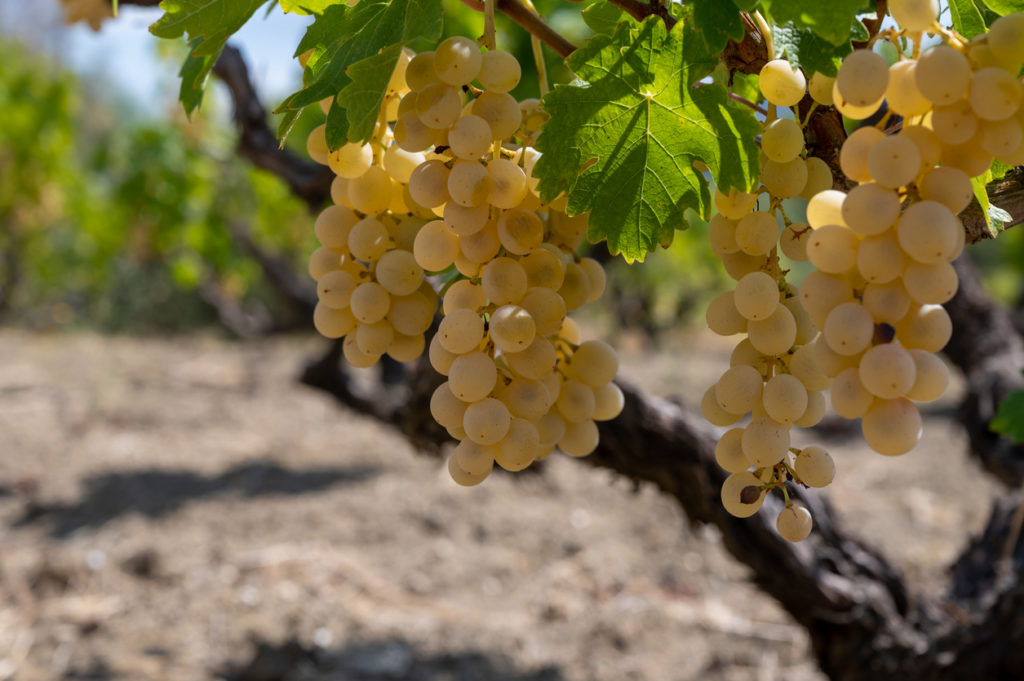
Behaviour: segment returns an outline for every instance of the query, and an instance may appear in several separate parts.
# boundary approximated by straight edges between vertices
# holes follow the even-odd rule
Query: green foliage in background
[[[0,129],[0,302],[0,311],[6,319],[41,326],[81,324],[108,330],[179,330],[215,321],[212,309],[197,295],[201,286],[214,287],[228,299],[272,309],[279,305],[253,260],[238,250],[227,229],[237,222],[268,249],[292,259],[300,272],[313,242],[308,211],[277,178],[253,168],[234,153],[233,131],[221,131],[202,122],[160,121],[125,123],[130,118],[104,109],[104,102],[84,101],[83,90],[73,77],[19,45],[0,42],[0,108],[6,115]]]

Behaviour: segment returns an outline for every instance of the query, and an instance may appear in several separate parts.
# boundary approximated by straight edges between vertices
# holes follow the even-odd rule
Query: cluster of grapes
[[[368,146],[347,145],[329,154],[321,131],[309,146],[340,175],[331,191],[335,201],[317,220],[316,233],[323,246],[311,259],[311,272],[318,281],[317,329],[329,337],[345,336],[346,359],[358,366],[371,365],[383,351],[405,361],[421,354],[424,336],[437,307],[437,296],[426,276],[437,275],[443,282],[442,319],[427,351],[433,368],[448,378],[431,396],[431,414],[459,443],[449,460],[449,473],[458,484],[475,485],[488,476],[495,462],[507,470],[521,470],[558,448],[571,456],[585,456],[597,448],[597,420],[613,419],[623,408],[623,393],[613,382],[619,364],[613,348],[598,340],[581,342],[579,327],[567,314],[602,295],[606,276],[598,261],[573,254],[582,243],[588,219],[565,215],[565,197],[542,205],[531,173],[539,155],[531,146],[544,119],[536,99],[519,103],[508,92],[518,84],[522,68],[511,54],[496,50],[482,52],[473,40],[452,36],[432,51],[405,55],[386,95],[377,134]],[[411,339],[396,354],[392,339]]]
[[[408,199],[407,183],[414,169],[426,160],[422,153],[407,151],[395,144],[387,122],[395,120],[398,99],[408,90],[403,76],[412,54],[402,54],[385,96],[377,129],[369,144],[348,144],[329,152],[323,124],[312,131],[306,143],[311,158],[331,168],[336,175],[331,187],[332,204],[317,217],[314,230],[321,245],[311,256],[308,270],[317,283],[318,302],[314,312],[314,324],[320,333],[329,338],[344,338],[343,354],[351,365],[365,368],[376,364],[384,353],[399,361],[413,361],[425,350],[425,333],[431,326],[439,299],[413,254],[415,237],[432,214]]]
[[[818,371],[809,345],[819,333],[801,304],[800,291],[788,283],[777,258],[779,249],[794,260],[806,260],[807,237],[813,230],[805,223],[790,223],[781,209],[781,200],[798,196],[809,198],[833,186],[831,171],[821,159],[804,156],[804,134],[798,122],[774,116],[776,106],[794,105],[802,96],[802,89],[780,90],[774,73],[781,68],[785,76],[793,72],[786,62],[778,60],[767,63],[759,81],[772,108],[761,138],[762,191],[750,194],[732,191],[727,195],[716,189],[715,200],[718,213],[709,225],[709,241],[730,275],[737,280],[736,288],[713,299],[706,312],[709,329],[723,336],[746,333],[732,353],[730,367],[704,395],[701,407],[706,418],[716,426],[730,426],[752,412],[750,424],[728,430],[717,444],[715,454],[719,465],[730,473],[720,492],[725,510],[740,518],[756,513],[772,488],[781,489],[787,505],[775,521],[780,535],[793,542],[808,537],[813,521],[806,508],[791,501],[784,483],[790,481],[814,487],[828,486],[836,471],[830,455],[820,447],[791,448],[791,427],[811,427],[822,419],[826,408],[823,392],[830,380]],[[760,192],[767,194],[767,210],[757,210]],[[780,236],[777,213],[781,213],[786,225]]]
[[[114,16],[111,2],[107,0],[61,0],[64,12],[64,23],[71,25],[80,21],[87,23],[92,30],[98,32],[105,20]]]
[[[1024,15],[1009,15],[994,22],[991,32],[967,44],[949,42],[925,50],[917,60],[903,60],[890,67],[879,54],[858,49],[844,60],[834,84],[836,106],[847,116],[858,120],[873,115],[885,100],[891,113],[903,117],[903,124],[888,134],[883,130],[890,116],[852,132],[842,147],[839,160],[843,173],[858,184],[847,193],[831,190],[817,195],[808,203],[808,221],[814,229],[806,248],[815,270],[805,282],[805,306],[813,319],[821,320],[823,333],[813,353],[821,371],[835,379],[830,393],[834,410],[844,418],[862,418],[862,431],[869,446],[884,455],[900,455],[914,448],[920,437],[923,423],[914,402],[929,402],[942,396],[949,381],[946,367],[935,355],[951,337],[952,324],[943,306],[957,291],[957,273],[950,263],[963,251],[965,231],[957,216],[974,196],[971,179],[987,172],[994,158],[1018,164],[1024,156],[1024,87],[1016,77],[1024,60]],[[903,17],[921,30],[932,27],[933,13],[926,26],[919,16]]]
[[[1014,166],[1024,161],[1024,85],[1017,77],[1024,62],[1024,15],[1008,15],[993,22],[990,32],[965,43],[936,24],[936,3],[892,0],[889,11],[919,41],[924,30],[942,35],[946,42],[891,66],[873,50],[857,50],[845,59],[835,79],[814,73],[809,83],[784,60],[771,60],[760,73],[759,86],[770,107],[762,139],[762,183],[774,208],[781,199],[799,195],[808,200],[807,223],[787,224],[777,247],[793,261],[810,261],[815,267],[796,293],[785,281],[775,256],[776,219],[773,214],[754,212],[757,195],[716,194],[719,213],[710,226],[710,240],[738,287],[714,300],[708,310],[708,327],[724,336],[746,331],[748,336],[734,351],[730,368],[705,395],[701,409],[714,425],[730,426],[752,410],[750,425],[725,432],[715,452],[720,464],[732,474],[722,488],[723,505],[733,514],[745,518],[758,510],[766,492],[790,479],[811,486],[830,482],[835,470],[830,457],[818,447],[789,450],[788,424],[812,425],[821,417],[814,407],[826,387],[838,415],[861,419],[865,442],[878,452],[895,457],[912,449],[920,438],[922,422],[915,404],[940,398],[950,377],[937,355],[952,335],[951,320],[942,306],[957,292],[957,274],[951,263],[965,248],[965,232],[957,216],[973,199],[972,179],[986,173],[995,159]],[[802,159],[803,134],[796,122],[775,118],[776,107],[795,107],[808,91],[818,105],[834,105],[847,117],[861,121],[888,107],[876,125],[859,128],[844,143],[838,160],[845,177],[858,184],[848,192],[832,190],[830,170],[821,162],[820,184],[815,181],[819,159]],[[812,523],[806,511],[787,502],[787,508],[776,522],[781,536],[796,542],[806,537]],[[895,114],[903,120],[887,128]]]

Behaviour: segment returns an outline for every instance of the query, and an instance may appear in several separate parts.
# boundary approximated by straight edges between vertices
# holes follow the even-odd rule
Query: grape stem
[[[769,61],[775,59],[775,51],[771,31],[766,21],[759,11],[755,11],[750,15],[754,20],[764,39],[767,55]]]
[[[767,110],[755,103],[750,101],[743,97],[730,91],[728,94],[730,98],[745,105],[746,106],[763,115],[767,116]]]
[[[577,49],[576,45],[550,27],[518,0],[495,0],[495,7],[531,34],[535,36],[563,58],[568,56]],[[485,11],[485,0],[461,0],[463,4],[477,11]]]
[[[549,93],[549,87],[548,76],[543,54],[540,39],[534,35],[531,38],[531,45],[538,75],[539,89],[540,98]]]
[[[485,20],[484,33],[484,44],[488,50],[496,50],[495,25],[495,12],[496,0],[485,0],[484,5],[484,16]]]

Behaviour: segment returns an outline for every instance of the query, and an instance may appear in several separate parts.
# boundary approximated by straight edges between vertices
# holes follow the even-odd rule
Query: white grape
[[[864,107],[878,100],[884,96],[888,84],[889,74],[888,64],[882,56],[868,49],[857,49],[844,58],[836,79],[836,85],[845,100],[856,107]]]
[[[721,436],[715,448],[715,458],[719,466],[731,474],[745,471],[751,466],[742,449],[742,428],[732,428]]]
[[[434,68],[439,80],[449,85],[460,86],[467,84],[476,78],[481,68],[482,55],[475,41],[462,36],[452,36],[441,42],[435,50],[434,59]]]
[[[794,504],[783,509],[777,517],[776,526],[779,535],[788,541],[794,543],[802,541],[808,537],[812,528],[812,519],[809,511],[802,505]]]
[[[895,189],[910,184],[918,174],[922,164],[921,155],[915,143],[911,140],[899,135],[890,135],[879,140],[871,147],[867,157],[867,168],[870,175],[878,184],[891,189]]]
[[[833,460],[826,450],[818,446],[808,446],[799,451],[795,459],[794,468],[801,481],[811,487],[819,488],[828,486],[833,481],[835,474],[835,465]]]
[[[908,452],[918,443],[922,430],[922,423],[920,414],[914,404],[902,397],[891,400],[878,400],[864,415],[862,421],[862,433],[867,444],[877,452],[889,456],[897,456]]]
[[[741,445],[744,453],[752,465],[759,467],[773,466],[783,460],[788,452],[790,444],[790,430],[788,426],[776,422],[769,418],[755,418],[745,427],[741,440]]]
[[[907,391],[905,397],[918,402],[929,402],[939,399],[944,394],[949,382],[949,372],[944,362],[935,354],[919,349],[910,349],[909,353],[915,365],[915,378],[913,386]]]
[[[949,105],[966,96],[971,78],[971,68],[967,58],[954,48],[943,44],[925,50],[917,61],[915,72],[915,81],[920,92],[937,106]],[[904,2],[919,2],[922,0],[904,0]],[[934,22],[934,13],[931,18]]]
[[[761,149],[770,160],[781,163],[785,163],[796,159],[802,150],[804,145],[803,131],[799,125],[791,119],[780,118],[775,120],[765,128],[761,140]]]
[[[830,393],[832,408],[839,415],[848,419],[862,418],[875,401],[875,396],[862,384],[857,367],[848,367],[837,374],[832,383]]]
[[[726,371],[715,385],[715,396],[722,408],[729,413],[742,415],[750,412],[762,398],[763,379],[759,372],[751,366],[740,365],[732,367]]]
[[[726,511],[735,517],[744,518],[751,516],[760,509],[767,491],[761,488],[761,481],[751,473],[747,471],[732,473],[723,484],[721,491],[721,501]],[[754,496],[750,499],[745,499],[744,491],[749,488],[753,488]]]
[[[498,50],[492,50],[483,54],[478,78],[485,89],[498,92],[509,92],[517,86],[521,77],[521,68],[517,59],[510,53]]]
[[[744,276],[737,284],[734,296],[734,302],[739,313],[748,320],[754,320],[765,319],[774,312],[779,303],[779,296],[778,285],[774,278],[763,272],[753,272]]]
[[[823,337],[833,351],[843,355],[856,355],[866,349],[871,341],[874,333],[874,322],[870,312],[859,303],[855,302],[845,302],[835,307],[826,318],[823,330]]]
[[[874,395],[886,399],[890,399],[902,396],[913,387],[916,374],[915,363],[906,349],[891,343],[883,343],[869,348],[861,358],[859,368],[859,378],[866,389]]]
[[[778,106],[794,106],[803,98],[806,88],[806,80],[804,76],[798,69],[794,69],[788,61],[781,59],[777,59],[768,62],[762,68],[759,74],[759,87],[762,93],[769,102]]]
[[[450,389],[454,395],[463,401],[471,403],[484,399],[495,386],[497,379],[497,370],[493,359],[483,352],[473,352],[456,357],[451,364],[448,373]]]

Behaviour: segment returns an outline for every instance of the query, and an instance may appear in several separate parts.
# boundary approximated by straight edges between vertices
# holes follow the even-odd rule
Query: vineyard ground
[[[293,381],[304,359],[322,346],[314,340],[285,339],[241,344],[201,336],[167,340],[0,331],[0,680],[320,681],[462,679],[537,681],[821,680],[808,653],[805,633],[745,579],[744,568],[725,553],[714,529],[690,528],[675,505],[655,492],[558,456],[538,475],[495,475],[478,488],[456,489],[438,459],[415,454],[397,434],[336,408],[330,399]],[[926,437],[914,453],[892,462],[872,453],[839,423],[814,435],[837,453],[839,476],[830,493],[848,524],[877,543],[924,590],[942,587],[943,567],[985,518],[993,488],[964,454],[965,438],[951,421],[959,388],[926,412]],[[656,393],[679,395],[691,405],[728,361],[728,345],[705,334],[686,334],[654,353],[634,339],[622,338],[623,374]]]

